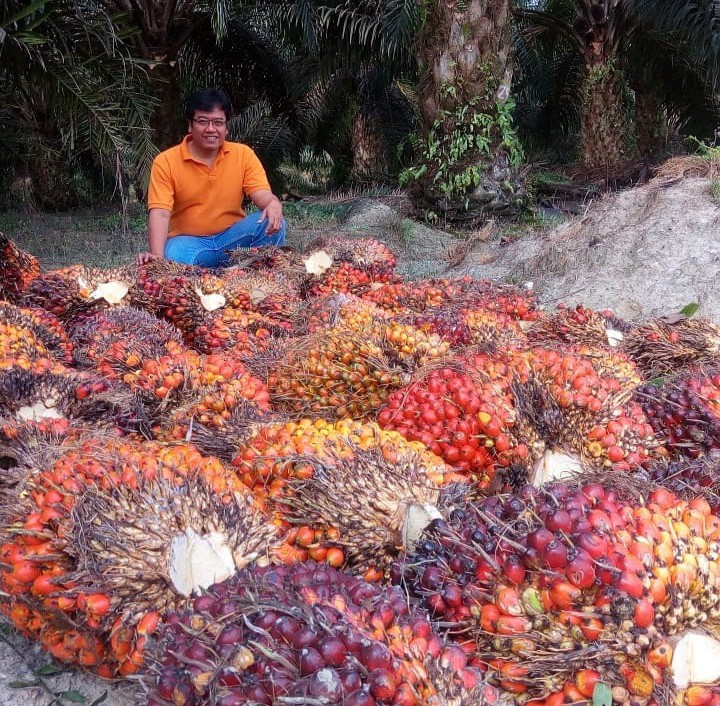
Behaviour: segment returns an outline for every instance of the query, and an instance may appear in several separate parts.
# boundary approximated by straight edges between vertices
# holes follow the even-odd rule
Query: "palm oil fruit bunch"
[[[593,347],[618,347],[624,339],[624,333],[629,330],[629,326],[615,317],[610,310],[600,312],[578,304],[573,308],[559,306],[557,311],[545,314],[535,321],[527,332],[529,340],[535,344],[546,345],[552,341],[570,344],[580,344]]]
[[[411,612],[402,593],[394,588],[382,588],[324,566],[308,564],[247,570],[195,599],[191,610],[171,615],[163,627],[160,644],[153,652],[152,676],[147,676],[148,706],[164,706],[181,703],[185,706],[278,706],[291,704],[361,706],[483,706],[494,701],[494,690],[484,688],[479,671],[468,666],[465,654],[458,647],[445,645],[424,617]]]
[[[705,374],[700,372],[689,372],[669,379],[657,385],[649,384],[641,386],[637,392],[637,398],[657,435],[664,439],[669,450],[676,456],[695,458],[705,455],[714,456],[720,448],[720,373]]]
[[[61,363],[68,365],[73,364],[73,345],[64,327],[54,315],[43,309],[35,307],[21,307],[0,301],[0,320],[4,322],[5,326],[14,326],[32,333],[32,339],[42,344],[43,351]]]
[[[3,608],[18,629],[39,640],[58,659],[94,668],[106,676],[133,673],[141,662],[144,642],[167,610],[184,606],[192,593],[231,575],[249,562],[266,556],[276,531],[255,511],[249,491],[216,459],[204,456],[188,445],[164,446],[148,442],[142,444],[95,436],[66,450],[51,466],[28,476],[0,548],[0,586],[11,598]],[[79,640],[73,626],[94,637],[91,642]]]
[[[429,308],[438,307],[452,301],[454,295],[458,294],[460,290],[460,285],[453,286],[450,280],[423,280],[410,282],[390,282],[378,284],[360,294],[361,298],[392,314],[397,314],[407,311],[418,313],[422,312]]]
[[[169,323],[145,311],[129,307],[119,307],[99,311],[83,319],[75,326],[69,326],[75,349],[75,359],[80,366],[93,368],[111,381],[121,379],[124,374],[140,369],[145,361],[168,355],[178,355],[184,348],[180,332]]]
[[[299,288],[292,282],[291,278],[285,277],[279,272],[256,272],[244,270],[230,270],[223,275],[227,285],[245,293],[248,302],[242,308],[270,317],[273,321],[287,321],[291,312],[300,302]],[[239,309],[240,305],[234,304]]]
[[[0,233],[0,298],[15,302],[20,294],[26,289],[35,278],[41,274],[41,269],[37,258],[21,249],[13,242]]]
[[[201,357],[198,368],[191,368],[188,380],[189,388],[186,392],[182,401],[162,417],[157,437],[167,440],[183,440],[195,422],[218,429],[224,427],[232,417],[233,412],[245,403],[251,403],[261,410],[269,409],[269,393],[266,385],[258,378],[251,374],[239,359],[217,354]]]
[[[301,286],[301,294],[306,297],[311,297],[329,293],[361,293],[374,283],[389,282],[393,277],[396,261],[394,253],[384,244],[374,239],[338,239],[330,243],[312,245],[301,256],[308,274]]]
[[[332,293],[319,296],[302,303],[294,312],[293,328],[297,334],[314,333],[331,329],[340,325],[348,328],[357,333],[373,329],[379,322],[389,321],[391,317],[387,312],[362,298],[352,294],[339,293]]]
[[[720,362],[720,327],[708,320],[692,318],[683,318],[672,323],[658,319],[654,319],[640,324],[627,333],[622,347],[636,363],[648,380],[668,374],[678,374],[681,370],[698,366],[717,366]]]
[[[479,354],[470,358],[457,360],[454,364],[424,373],[404,387],[390,394],[387,403],[379,412],[377,418],[381,427],[398,431],[410,440],[419,441],[455,469],[471,477],[483,488],[487,488],[494,477],[496,466],[509,466],[515,463],[527,463],[542,454],[542,449],[536,447],[536,440],[526,435],[513,400],[511,389],[513,379],[511,369],[502,359]]]
[[[592,665],[597,680],[622,688],[620,703],[647,702],[661,683],[672,652],[666,636],[710,623],[720,611],[720,595],[716,588],[720,579],[720,521],[703,498],[684,501],[661,487],[650,491],[645,499],[622,500],[614,490],[595,483],[580,487],[554,482],[538,489],[527,486],[518,494],[492,496],[476,504],[459,505],[446,520],[432,523],[405,562],[392,571],[438,620],[455,626],[467,640],[467,621],[471,623],[477,659],[488,665],[488,679],[522,704],[529,698],[551,704],[572,684],[583,694],[580,673]]]
[[[219,310],[208,315],[201,325],[190,335],[186,337],[186,341],[196,350],[207,353],[218,352],[226,350],[251,354],[261,351],[265,342],[274,334],[286,331],[291,326],[285,322],[277,324],[264,315],[254,311],[230,307],[224,307]]]
[[[91,292],[87,280],[88,268],[81,265],[73,265],[43,273],[34,279],[21,295],[20,302],[23,306],[31,306],[43,308],[56,316],[62,321],[67,321],[73,318],[98,308],[102,308],[99,300],[90,298]]]
[[[66,373],[39,373],[18,369],[0,371],[0,423],[6,436],[15,436],[13,429],[20,425],[35,426],[41,431],[65,436],[72,425],[79,423],[91,428],[109,427],[130,432],[136,424],[130,396],[111,389],[108,381],[95,375],[70,371]]]
[[[286,491],[277,500],[276,506],[282,519],[305,530],[330,529],[336,545],[342,549],[346,568],[370,580],[386,575],[392,561],[405,549],[411,547],[431,520],[441,517],[439,485],[444,483],[445,475],[436,463],[427,468],[422,465],[428,454],[406,454],[390,462],[378,445],[365,450],[350,446],[351,458],[329,451],[321,456],[303,455],[299,460],[310,464],[312,471],[308,478],[290,478]]]
[[[339,325],[330,330],[309,335],[288,346],[284,357],[272,368],[268,384],[273,405],[285,413],[339,418],[350,417],[361,419],[375,414],[393,389],[400,387],[402,379],[402,368],[392,362],[383,349],[381,337],[366,331],[356,332],[346,325]]]

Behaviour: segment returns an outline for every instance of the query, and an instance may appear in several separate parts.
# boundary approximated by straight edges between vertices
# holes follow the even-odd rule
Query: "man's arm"
[[[283,220],[282,207],[280,200],[268,189],[261,189],[253,192],[249,196],[252,201],[258,208],[262,209],[261,221],[267,220],[267,224],[266,231],[269,236],[281,230]]]
[[[166,209],[158,208],[153,208],[149,210],[148,221],[148,238],[149,252],[144,252],[139,254],[137,259],[139,264],[145,263],[155,259],[162,259],[164,256],[164,249],[168,236],[171,211]]]

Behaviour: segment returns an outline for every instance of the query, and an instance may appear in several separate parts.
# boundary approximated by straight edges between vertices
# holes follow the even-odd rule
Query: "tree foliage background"
[[[720,1],[712,0],[518,0],[508,6],[507,0],[233,0],[29,0],[0,0],[0,205],[7,207],[28,200],[42,208],[59,208],[127,198],[132,189],[141,198],[150,163],[157,151],[177,142],[184,132],[183,100],[198,85],[219,85],[230,94],[235,110],[230,136],[256,148],[277,190],[302,195],[372,183],[396,187],[400,173],[427,174],[423,191],[443,193],[443,179],[458,179],[448,166],[437,162],[428,170],[429,135],[439,141],[493,118],[498,87],[511,78],[508,104],[526,162],[551,165],[617,166],[621,161],[648,159],[680,144],[687,135],[713,142],[720,115],[718,109]],[[475,49],[478,66],[502,67],[503,75],[488,76],[487,86],[458,71],[441,81],[438,69],[455,23],[467,28],[473,11],[502,24],[493,35],[507,37],[507,47],[483,41],[482,32],[463,31],[457,57]],[[491,144],[483,161],[470,151],[458,174],[466,175],[471,162],[491,171],[500,154]],[[503,131],[487,130],[488,139],[508,140],[506,122]],[[454,119],[466,106],[474,107],[466,124]],[[467,189],[484,190],[476,177]]]

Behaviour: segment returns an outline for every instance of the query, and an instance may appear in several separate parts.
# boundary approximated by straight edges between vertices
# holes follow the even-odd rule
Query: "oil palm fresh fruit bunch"
[[[514,372],[506,357],[501,355],[476,354],[418,374],[410,383],[389,395],[387,403],[379,412],[377,418],[381,427],[398,431],[410,440],[419,441],[459,472],[466,474],[486,489],[491,485],[497,466],[530,463],[541,456],[544,448],[518,414],[512,391]]]
[[[349,417],[360,419],[373,415],[383,403],[391,390],[401,386],[403,370],[385,351],[382,336],[365,329],[357,330],[347,319],[333,328],[294,339],[285,350],[285,354],[272,368],[268,382],[272,403],[278,410],[301,417],[309,415],[340,418]]]
[[[478,670],[468,667],[466,655],[457,647],[445,644],[422,615],[411,612],[402,593],[393,588],[382,588],[324,566],[309,564],[249,570],[195,599],[192,609],[170,617],[163,629],[161,641],[153,653],[153,673],[147,703],[152,706],[179,702],[193,706],[249,704],[316,704],[354,706],[469,706],[495,702],[496,693],[485,685]]]
[[[686,499],[701,496],[707,500],[714,515],[720,513],[720,473],[718,473],[718,461],[711,455],[703,455],[696,458],[663,459],[650,464],[646,469],[648,477],[654,482],[670,490],[681,498]]]
[[[43,351],[63,364],[69,365],[73,364],[73,345],[65,328],[54,315],[43,309],[35,307],[20,307],[4,302],[0,302],[0,318],[4,323],[6,327],[14,326],[32,333],[32,339],[38,341],[42,346]]]
[[[637,326],[626,333],[622,348],[635,361],[647,380],[670,374],[675,376],[684,368],[717,366],[720,362],[720,327],[708,320],[692,318],[681,318],[673,323],[660,319],[652,319]]]
[[[39,640],[58,660],[83,664],[106,676],[134,673],[141,665],[144,643],[167,611],[185,607],[195,592],[229,576],[248,563],[267,556],[276,531],[255,509],[249,491],[215,458],[203,456],[190,445],[167,446],[94,436],[68,449],[51,466],[24,477],[12,520],[3,528],[0,552],[0,585],[9,599],[2,607],[18,629]]]
[[[668,449],[676,456],[694,458],[706,455],[714,457],[720,448],[720,374],[713,372],[708,373],[691,370],[656,383],[644,385],[637,390],[637,398],[656,433],[666,441]]]
[[[363,541],[354,540],[353,527],[375,533],[374,545],[366,547],[367,560],[373,550],[380,557],[402,545],[402,533],[406,512],[397,508],[425,492],[435,498],[437,487],[464,480],[418,442],[409,442],[396,432],[382,430],[374,423],[345,419],[334,422],[321,419],[304,419],[298,422],[273,420],[273,416],[249,406],[243,416],[236,416],[221,430],[196,429],[192,439],[204,452],[216,455],[234,468],[245,485],[251,488],[260,503],[274,514],[274,520],[285,532],[282,559],[290,562],[311,559],[342,567],[348,559],[348,540],[359,546]],[[345,478],[347,487],[358,485],[334,512],[331,499],[324,503],[325,516],[315,518],[301,509],[303,499],[322,492],[326,498],[332,494],[333,478]],[[383,576],[385,559],[366,563],[365,578],[377,580]],[[357,567],[363,564],[362,549],[351,556]],[[291,507],[289,498],[298,494],[302,497]],[[319,477],[312,480],[317,469],[323,469]],[[343,494],[343,487],[334,490]]]
[[[650,703],[666,680],[665,668],[669,666],[673,649],[667,637],[703,626],[711,628],[720,613],[720,596],[715,589],[720,573],[720,518],[713,515],[704,497],[684,501],[665,489],[648,487],[626,499],[608,485],[594,483],[581,486],[553,483],[539,489],[527,486],[519,494],[494,496],[456,508],[447,521],[432,522],[405,562],[393,569],[394,576],[431,611],[432,617],[475,644],[474,660],[488,667],[487,678],[516,703],[535,702],[562,704],[566,698],[592,698],[596,681],[618,688],[618,703]]]
[[[131,307],[118,307],[99,311],[69,327],[75,348],[75,361],[83,367],[94,369],[110,380],[119,380],[126,373],[138,370],[146,360],[180,354],[184,348],[180,332],[171,324],[145,311]]]
[[[340,238],[325,238],[311,243],[300,256],[307,272],[300,286],[300,292],[305,297],[312,297],[330,293],[361,293],[376,283],[388,282],[393,279],[396,260],[394,253],[384,244],[377,240],[365,238],[354,239]]]
[[[6,299],[12,302],[16,301],[34,279],[41,274],[41,270],[38,259],[20,248],[12,241],[0,233],[0,299]]]
[[[596,311],[580,304],[572,308],[558,306],[557,311],[546,313],[538,318],[527,331],[528,338],[533,344],[546,345],[554,341],[574,345],[584,345],[592,347],[617,347],[623,342],[624,336],[630,329],[630,325],[615,317],[610,310]]]
[[[108,381],[96,375],[72,371],[65,373],[39,373],[18,369],[0,371],[0,417],[3,433],[8,439],[17,436],[21,425],[37,426],[41,431],[62,435],[66,434],[72,426],[77,425],[93,428],[112,428],[123,434],[138,430],[139,424],[138,412],[134,409],[134,400],[130,393],[112,389]]]
[[[391,315],[384,310],[356,295],[345,293],[330,293],[318,296],[304,302],[295,310],[293,321],[293,331],[298,335],[328,330],[342,324],[356,331],[361,331],[371,328],[378,322],[391,320]]]

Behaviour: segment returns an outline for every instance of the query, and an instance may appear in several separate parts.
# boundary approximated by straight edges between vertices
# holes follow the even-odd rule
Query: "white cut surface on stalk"
[[[557,480],[571,478],[580,473],[582,469],[582,465],[580,459],[576,456],[567,454],[565,451],[553,449],[554,450],[547,449],[535,465],[532,480],[532,484],[537,487],[551,480]]]
[[[720,642],[706,634],[692,631],[684,634],[675,647],[671,665],[674,683],[677,689],[684,689],[693,684],[711,684],[720,680]]]
[[[435,519],[442,519],[442,515],[435,506],[428,503],[413,503],[408,505],[405,514],[402,536],[403,546],[406,550],[410,550],[420,538],[425,528]]]
[[[263,290],[259,288],[253,288],[249,291],[251,303],[256,304],[260,303],[262,301],[267,297],[267,293]]]
[[[200,300],[201,304],[206,311],[211,312],[216,310],[225,306],[226,302],[224,295],[217,293],[204,294],[198,287],[195,291]]]
[[[624,340],[624,336],[622,332],[614,329],[608,328],[606,330],[606,334],[608,345],[612,347],[616,347]]]
[[[212,532],[201,536],[191,528],[186,528],[185,532],[174,537],[170,545],[169,576],[176,591],[181,595],[187,597],[226,579],[233,575],[236,569],[231,550],[227,545],[225,537],[221,533]]]
[[[55,408],[56,400],[40,400],[34,404],[20,407],[16,414],[17,418],[27,421],[37,421],[45,419],[60,419],[64,416]]]
[[[112,305],[121,303],[129,291],[129,286],[126,282],[115,280],[104,282],[98,285],[94,291],[90,295],[90,299],[103,299],[108,303]]]
[[[315,252],[303,260],[307,273],[315,275],[321,275],[332,266],[333,262],[332,256],[324,250],[320,250]]]

